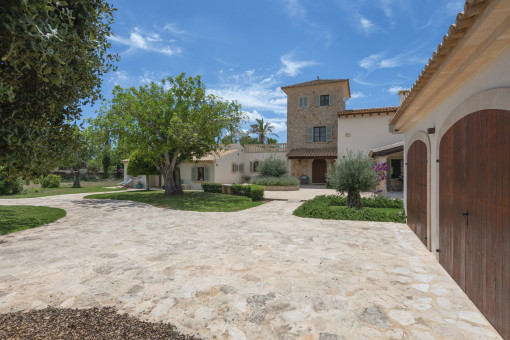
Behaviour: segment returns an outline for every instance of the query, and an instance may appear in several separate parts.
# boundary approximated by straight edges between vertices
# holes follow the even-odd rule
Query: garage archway
[[[439,226],[440,262],[447,271],[500,333],[505,338],[510,338],[510,303],[510,218],[510,111],[502,110],[482,110],[470,114],[454,123],[445,133],[440,141],[439,156]]]

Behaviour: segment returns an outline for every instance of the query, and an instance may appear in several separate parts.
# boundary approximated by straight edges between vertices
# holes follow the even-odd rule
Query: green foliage
[[[255,177],[252,181],[253,184],[267,186],[295,186],[299,185],[299,180],[294,177],[285,175],[280,177],[264,176]]]
[[[28,206],[24,205],[22,206],[0,206],[0,235],[8,234],[14,232],[22,230],[41,226],[55,221],[67,215],[64,209],[34,206]]]
[[[259,201],[263,199],[264,193],[264,187],[259,185],[249,185],[235,184],[230,187],[233,195],[251,197],[252,201]]]
[[[138,191],[131,192],[104,194],[100,194],[85,196],[86,199],[104,199],[127,200],[141,202],[153,205],[158,207],[179,210],[207,212],[232,212],[251,208],[263,204],[262,202],[254,202],[251,198],[238,196],[204,192],[186,192],[182,195],[176,195],[170,196],[164,195],[162,191]]]
[[[276,144],[278,142],[277,139],[269,138],[268,137],[266,141],[268,145],[269,144]]]
[[[100,163],[98,158],[97,157],[89,160],[88,159],[86,166],[88,171],[91,172],[98,172],[100,169]]]
[[[218,183],[202,183],[201,185],[204,192],[217,193],[222,193],[222,184]]]
[[[111,45],[108,38],[112,33],[110,27],[113,22],[113,7],[104,0],[91,1],[87,0],[60,1],[54,0],[34,1],[4,0],[0,2],[2,21],[0,27],[0,67],[1,71],[0,92],[0,163],[4,165],[9,177],[33,178],[35,174],[47,172],[57,164],[63,149],[72,142],[74,131],[72,122],[80,118],[82,105],[92,103],[101,97],[100,88],[104,74],[113,69],[118,57],[107,52]]]
[[[251,187],[251,185],[233,184],[230,188],[233,195],[241,196],[245,196],[250,197]]]
[[[45,176],[41,176],[38,180],[42,188],[57,188],[60,186],[61,178],[60,176],[52,174]]]
[[[286,162],[280,158],[279,158],[274,154],[272,154],[260,162],[258,170],[263,176],[280,177],[287,173]]]
[[[271,135],[274,136],[278,137],[279,136],[272,132],[274,127],[269,123],[264,121],[263,119],[256,119],[256,123],[251,125],[251,129],[248,133],[254,134],[258,136],[258,143],[263,144],[264,144],[267,139],[267,136]]]
[[[157,175],[160,173],[145,153],[141,151],[137,151],[130,156],[129,161],[127,168],[127,174],[132,176],[147,175]]]
[[[377,208],[382,208],[403,209],[404,207],[403,200],[398,198],[394,199],[383,197],[370,198],[362,197],[361,202],[364,207]],[[330,195],[326,197],[331,201],[331,205],[340,206],[348,206],[348,200],[346,197],[337,195]]]
[[[181,162],[201,157],[213,151],[218,150],[225,134],[238,130],[244,116],[238,103],[223,100],[211,94],[207,94],[205,86],[202,82],[200,76],[192,77],[186,77],[185,72],[175,77],[170,77],[163,79],[161,84],[153,82],[136,88],[132,87],[127,89],[116,86],[113,92],[113,98],[108,107],[104,107],[97,121],[107,127],[113,136],[121,145],[129,145],[134,149],[143,150],[148,158],[161,172],[165,180],[166,186],[165,194],[183,193],[180,184],[180,174],[175,170]]]
[[[264,195],[264,187],[259,185],[251,185],[250,196],[253,202],[254,201],[260,201],[263,199]]]
[[[7,172],[4,166],[0,166],[0,195],[18,194],[22,192],[24,183],[21,177],[11,177],[7,176]]]
[[[406,219],[405,213],[402,208],[392,208],[386,207],[382,208],[370,207],[365,207],[359,210],[347,207],[347,200],[343,197],[333,195],[329,196],[320,195],[304,203],[293,212],[293,214],[300,217],[325,219],[346,220],[375,221],[405,223]],[[366,204],[375,206],[389,204],[382,201],[377,202],[377,199],[365,199],[365,203],[371,200],[373,203]],[[400,205],[401,199],[395,203],[395,206]]]
[[[374,160],[361,152],[355,153],[349,150],[336,161],[334,165],[329,167],[327,175],[327,180],[329,184],[339,192],[347,192],[348,196],[348,206],[359,209],[362,207],[360,199],[360,193],[373,190],[376,184],[379,175],[374,170]]]

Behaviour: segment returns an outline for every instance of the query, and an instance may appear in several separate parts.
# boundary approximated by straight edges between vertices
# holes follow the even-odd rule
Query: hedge
[[[368,198],[362,197],[361,202],[363,207],[378,208],[386,208],[403,209],[404,207],[403,200],[398,198],[392,199],[384,197]],[[325,196],[331,201],[331,205],[338,206],[347,206],[347,197],[336,195]]]
[[[201,185],[204,192],[217,193],[222,193],[222,184],[218,183],[202,183]]]
[[[51,174],[47,176],[41,176],[38,180],[42,188],[57,188],[60,186],[61,178],[60,176],[52,174]]]
[[[390,199],[380,200],[372,198],[365,198],[365,207],[360,210],[353,209],[346,206],[347,202],[347,198],[333,195],[329,196],[321,195],[304,203],[293,212],[295,216],[311,218],[345,220],[375,221],[405,223],[406,219],[405,213],[402,208],[386,207],[374,207],[377,205],[392,205],[396,206],[400,204],[402,200],[392,203],[385,201]]]
[[[295,186],[299,185],[299,180],[294,177],[285,175],[285,176],[278,177],[270,176],[260,176],[253,179],[252,182],[253,184],[267,186]]]
[[[247,185],[235,184],[230,187],[233,195],[244,196],[251,197],[252,201],[258,201],[263,199],[264,193],[264,187],[259,185]]]

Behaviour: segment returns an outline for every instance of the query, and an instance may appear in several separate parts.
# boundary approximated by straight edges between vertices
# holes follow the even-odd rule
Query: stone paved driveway
[[[234,213],[201,213],[166,210],[134,202],[95,200],[82,200],[83,194],[21,200],[0,200],[0,204],[27,204],[60,207],[68,211],[66,218],[46,226],[0,237],[0,313],[52,306],[83,308],[95,306],[112,306],[146,320],[172,322],[188,333],[199,334],[204,338],[257,339],[370,339],[374,338],[457,339],[487,339],[499,338],[490,325],[409,229],[406,225],[387,223],[327,221],[297,218],[290,214],[299,204],[282,201],[274,201],[252,209]]]

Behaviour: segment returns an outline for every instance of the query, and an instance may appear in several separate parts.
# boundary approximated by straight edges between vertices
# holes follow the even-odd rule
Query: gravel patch
[[[126,314],[118,314],[114,308],[68,309],[59,309],[51,307],[45,309],[14,313],[0,314],[0,339],[123,339],[161,339],[184,340],[199,340],[195,337],[184,335],[176,331],[176,327],[168,323],[154,323],[142,321]]]

